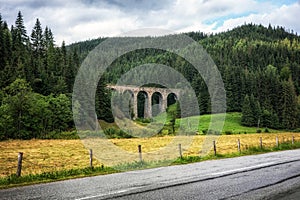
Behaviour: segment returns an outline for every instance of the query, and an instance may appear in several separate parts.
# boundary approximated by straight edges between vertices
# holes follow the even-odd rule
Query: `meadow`
[[[22,175],[35,174],[40,174],[44,172],[49,172],[73,169],[85,168],[89,166],[89,153],[87,141],[83,140],[10,140],[0,142],[0,177],[4,177],[16,173],[18,152],[24,152]],[[120,161],[128,163],[138,161],[138,145],[142,145],[143,157],[146,161],[151,161],[169,159],[168,152],[171,152],[171,156],[179,157],[178,148],[178,143],[182,142],[183,156],[199,156],[203,148],[204,140],[210,137],[199,135],[195,136],[171,136],[144,138],[116,139],[105,140],[105,144],[109,144],[123,152],[123,155],[131,155],[128,157],[124,157]],[[242,150],[255,146],[259,146],[259,138],[262,137],[264,147],[270,147],[275,146],[277,135],[280,143],[291,141],[293,135],[296,142],[300,141],[300,133],[261,133],[259,134],[248,134],[222,135],[217,138],[217,150],[218,154],[225,154],[237,152],[237,140],[240,139]],[[96,143],[95,150],[95,157],[97,157],[97,151],[101,152],[102,156],[107,158],[118,158],[119,154],[118,151],[113,151],[109,148],[105,150],[105,146],[102,145],[103,139],[94,139],[92,142]],[[108,161],[102,162],[95,158],[93,162],[94,166],[108,165],[120,164],[113,162],[117,159],[112,159],[112,162]],[[190,143],[185,143],[186,140]]]

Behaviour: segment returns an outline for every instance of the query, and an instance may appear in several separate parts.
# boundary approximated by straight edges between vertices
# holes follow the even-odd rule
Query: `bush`
[[[267,128],[265,128],[264,132],[266,133],[270,133],[269,129]]]
[[[300,132],[300,128],[296,128],[298,129],[295,129],[291,132],[298,132],[299,133]]]
[[[112,138],[132,138],[132,136],[125,132],[126,131],[116,129],[114,128],[108,128],[104,130],[104,134],[108,137],[107,138],[111,139]]]
[[[38,135],[37,139],[78,139],[80,138],[78,134],[77,135],[77,131],[61,132],[51,131],[53,132],[50,132],[46,134],[42,135]]]
[[[230,130],[226,130],[228,131],[225,131],[225,135],[230,135],[234,133]]]
[[[263,132],[259,129],[255,131],[257,132],[255,133],[259,133]]]
[[[215,135],[220,135],[220,131],[210,130],[212,129],[208,130],[208,134]]]
[[[144,123],[151,123],[152,121],[152,119],[150,118],[137,118],[136,121]]]

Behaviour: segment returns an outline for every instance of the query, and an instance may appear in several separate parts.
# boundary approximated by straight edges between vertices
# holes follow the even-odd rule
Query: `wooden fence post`
[[[260,149],[262,149],[263,148],[262,137],[260,137]]]
[[[214,140],[213,142],[214,156],[218,155],[217,154],[216,149],[216,142]]]
[[[182,151],[181,144],[178,144],[179,151],[179,155],[182,160]]]
[[[90,168],[93,168],[93,153],[92,149],[89,150],[90,160]]]
[[[17,177],[21,176],[22,165],[23,153],[24,152],[19,152],[18,157],[18,166],[16,174]]]
[[[138,145],[138,149],[140,162],[142,162],[142,150],[141,145]]]
[[[279,145],[278,136],[276,136],[276,147],[279,148]]]
[[[238,148],[238,152],[241,153],[240,143],[240,139],[239,138],[237,142]]]
[[[292,137],[292,145],[294,145],[294,134]]]

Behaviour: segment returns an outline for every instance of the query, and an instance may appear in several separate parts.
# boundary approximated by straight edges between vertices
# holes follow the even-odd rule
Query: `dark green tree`
[[[280,120],[283,128],[290,129],[295,129],[298,123],[298,107],[297,96],[295,90],[295,88],[291,79],[290,77],[288,81],[284,81],[282,82],[281,95],[280,101],[281,105],[280,116]]]
[[[42,29],[41,24],[38,18],[37,18],[31,34],[31,41],[32,41],[31,45],[33,49],[34,55],[40,58],[43,56],[43,53],[45,49],[45,41]]]
[[[29,85],[25,80],[21,79],[16,79],[12,84],[5,88],[6,96],[4,100],[5,107],[8,111],[9,115],[12,120],[10,122],[13,124],[8,124],[8,127],[15,127],[8,130],[11,137],[12,138],[24,139],[28,139],[29,137],[26,131],[28,127],[28,123],[26,123],[28,119],[28,110],[32,102],[32,90]]]
[[[98,84],[96,92],[96,97],[95,102],[97,118],[108,122],[114,122],[114,118],[112,114],[111,105],[111,98],[112,98],[110,89],[106,88],[106,85],[104,81],[102,80],[101,79],[98,83]],[[114,100],[121,101],[122,99],[117,98],[113,98]],[[121,102],[116,102],[115,106],[116,105],[119,105],[123,103]],[[123,107],[128,108],[129,105]],[[130,118],[132,116],[126,116]]]
[[[252,93],[251,96],[245,95],[245,97],[243,103],[242,112],[242,116],[241,123],[246,126],[258,126],[259,128],[260,119],[261,115],[261,111],[259,103],[254,97]]]
[[[15,22],[15,28],[12,30],[15,30],[16,40],[19,44],[19,42],[25,45],[27,45],[28,41],[28,38],[26,29],[24,23],[23,15],[22,15],[21,11],[19,11],[17,17],[17,18]]]
[[[53,34],[51,30],[51,29],[46,26],[46,28],[45,28],[43,37],[44,39],[44,45],[43,45],[47,50],[50,46],[54,46],[54,41],[55,43]]]

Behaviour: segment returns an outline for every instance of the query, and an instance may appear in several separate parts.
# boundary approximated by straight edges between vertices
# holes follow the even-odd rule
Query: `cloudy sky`
[[[224,31],[245,23],[252,22],[258,24],[268,25],[270,23],[275,26],[279,25],[283,26],[287,29],[300,33],[300,0],[198,0],[0,0],[0,12],[4,20],[10,25],[14,24],[18,10],[22,12],[27,30],[29,35],[35,22],[36,18],[39,18],[43,27],[48,26],[52,29],[57,44],[60,45],[63,40],[68,44],[79,41],[106,36],[116,36],[128,31],[144,28],[161,28],[170,30],[176,32],[197,31],[210,32],[217,32]]]

